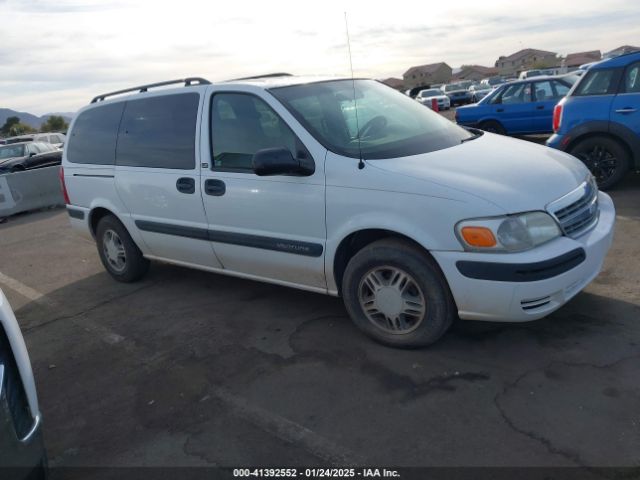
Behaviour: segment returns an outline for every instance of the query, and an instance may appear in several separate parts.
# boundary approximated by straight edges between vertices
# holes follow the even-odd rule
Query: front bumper
[[[493,254],[469,252],[432,252],[446,277],[457,305],[460,318],[474,320],[521,322],[539,319],[558,309],[584,288],[597,276],[612,242],[615,222],[615,209],[611,198],[600,191],[598,200],[600,207],[600,216],[594,228],[578,238],[561,237],[530,251],[510,254]],[[473,274],[458,265],[467,262],[477,264],[482,261],[489,265],[501,264],[494,274],[494,278],[502,278],[501,282],[487,279],[491,274]],[[518,277],[508,276],[508,272],[521,272],[519,265],[526,265],[533,274]],[[540,274],[532,265],[543,265],[553,259],[557,261],[547,264],[552,269]],[[584,251],[583,258],[579,258],[579,251]],[[562,259],[573,264],[562,263]]]

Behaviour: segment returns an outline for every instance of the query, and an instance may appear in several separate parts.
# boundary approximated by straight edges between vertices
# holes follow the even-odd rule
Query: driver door
[[[509,134],[525,133],[531,131],[533,125],[532,110],[531,83],[517,83],[505,87],[501,93],[492,99],[492,108],[495,118],[499,120]]]
[[[324,271],[324,253],[326,240],[324,159],[327,151],[317,145],[305,146],[283,117],[293,123],[291,115],[279,104],[272,99],[241,91],[219,91],[212,94],[209,100],[209,129],[202,133],[210,138],[201,158],[209,158],[208,164],[202,168],[201,177],[202,196],[209,227],[209,236],[216,254],[225,270],[252,278],[257,278],[319,291],[326,291]],[[252,157],[259,149],[285,147],[296,157],[305,156],[315,163],[315,172],[309,176],[276,175],[272,176],[258,176],[252,170]]]

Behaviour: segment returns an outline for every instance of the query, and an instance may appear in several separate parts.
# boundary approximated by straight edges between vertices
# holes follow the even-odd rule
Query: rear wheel
[[[342,291],[345,305],[353,321],[359,328],[379,342],[396,347],[414,348],[432,344],[442,336],[453,322],[456,310],[446,281],[433,260],[413,244],[399,239],[384,239],[373,243],[360,251],[351,259],[344,273]]]
[[[145,275],[149,267],[149,261],[143,257],[142,253],[133,240],[126,229],[118,219],[111,215],[107,215],[99,221],[96,231],[96,236],[98,252],[103,265],[108,272],[115,280],[127,283],[137,281]]]
[[[487,132],[494,133],[502,135],[506,134],[506,130],[498,121],[490,120],[482,122],[479,126],[480,129]]]
[[[629,169],[629,157],[625,148],[617,141],[609,137],[603,136],[592,136],[579,141],[569,149],[569,153],[575,156],[583,162],[591,172],[596,180],[599,188],[604,190],[612,187],[621,180]]]

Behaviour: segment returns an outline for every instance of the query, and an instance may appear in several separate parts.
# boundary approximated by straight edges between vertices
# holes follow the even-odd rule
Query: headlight
[[[466,250],[477,251],[508,252],[517,252],[531,249],[560,236],[561,232],[557,224],[551,216],[544,212],[529,212],[520,214],[498,217],[465,220],[460,222],[456,225],[456,235]]]

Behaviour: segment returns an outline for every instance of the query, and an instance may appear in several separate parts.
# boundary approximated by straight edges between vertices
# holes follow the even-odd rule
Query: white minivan
[[[430,344],[442,336],[455,318],[515,322],[542,318],[568,301],[597,275],[612,241],[615,213],[611,198],[598,190],[591,175],[581,162],[565,153],[531,143],[461,127],[377,81],[273,75],[212,84],[199,78],[149,85],[98,96],[78,113],[71,125],[63,159],[62,182],[71,224],[95,238],[102,264],[117,281],[132,282],[144,276],[150,259],[342,297],[352,319],[364,332],[387,345],[412,347]]]

